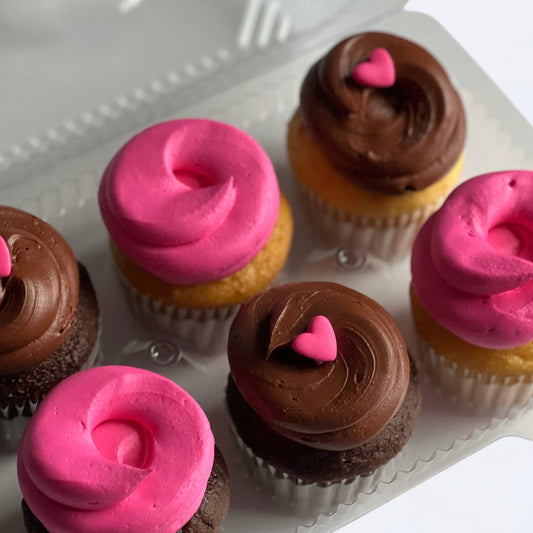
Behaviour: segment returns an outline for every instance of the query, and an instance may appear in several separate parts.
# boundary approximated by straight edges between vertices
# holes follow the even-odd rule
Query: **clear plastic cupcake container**
[[[405,0],[389,0],[370,4],[361,0],[312,3],[300,1],[236,0],[227,3],[208,2],[217,30],[208,31],[204,2],[156,0],[149,2],[121,2],[123,13],[111,2],[86,3],[84,17],[74,13],[66,2],[62,4],[66,23],[53,28],[54,39],[43,30],[31,32],[36,62],[47,65],[46,76],[61,66],[61,80],[42,79],[39,88],[56,83],[49,107],[36,99],[36,109],[25,109],[25,116],[32,118],[32,131],[22,131],[20,123],[0,135],[14,134],[13,146],[0,153],[1,202],[22,208],[46,219],[64,235],[90,273],[97,292],[103,321],[102,344],[103,362],[137,365],[162,373],[190,392],[199,402],[210,419],[218,446],[226,457],[231,478],[232,504],[223,529],[232,533],[332,532],[504,435],[517,435],[533,439],[533,401],[504,413],[462,411],[438,392],[426,372],[420,372],[423,406],[412,436],[394,462],[394,470],[349,494],[347,502],[323,514],[316,510],[302,510],[285,502],[288,489],[281,489],[277,501],[248,474],[240,454],[232,452],[234,445],[224,404],[224,393],[229,367],[223,353],[197,362],[194,354],[176,351],[172,357],[153,357],[157,339],[147,338],[130,311],[114,270],[105,229],[100,219],[96,198],[100,174],[112,156],[132,134],[157,121],[182,117],[203,117],[225,121],[247,131],[261,143],[274,163],[281,187],[294,208],[296,235],[284,276],[290,281],[331,280],[364,292],[384,306],[396,320],[412,353],[418,349],[407,296],[411,276],[407,258],[393,262],[366,260],[339,265],[336,250],[322,246],[304,219],[286,157],[284,142],[287,124],[297,104],[300,83],[309,66],[339,40],[352,33],[369,29],[393,32],[423,44],[442,62],[460,92],[467,113],[468,129],[464,177],[504,168],[532,168],[533,131],[500,91],[446,31],[429,17],[401,10]],[[15,453],[0,454],[0,485],[3,497],[0,513],[0,531],[23,533]],[[78,79],[87,63],[79,58],[85,54],[103,69],[83,91],[72,91],[67,78]],[[185,7],[194,15],[182,34],[167,29]],[[2,88],[9,108],[17,108],[17,85],[9,76]],[[103,22],[100,46],[94,47],[95,21]],[[64,120],[50,123],[50,113],[62,109]],[[117,47],[130,44],[122,58]],[[9,73],[10,58],[4,62],[3,73]],[[33,23],[47,25],[45,17]],[[203,39],[197,39],[201,21]],[[71,47],[73,35],[79,41]],[[146,36],[141,43],[134,37]]]

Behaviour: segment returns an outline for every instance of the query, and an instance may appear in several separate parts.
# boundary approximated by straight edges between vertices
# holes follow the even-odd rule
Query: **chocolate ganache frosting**
[[[337,45],[324,57],[311,67],[301,87],[300,108],[304,123],[325,155],[334,167],[361,188],[384,194],[401,194],[406,191],[423,189],[445,175],[459,158],[465,141],[465,115],[460,99],[443,69],[431,54],[416,44],[396,36],[380,33],[363,33],[344,40]],[[352,78],[352,71],[357,65],[368,60],[372,52],[378,48],[384,48],[392,58],[395,69],[395,80],[392,86],[384,88],[361,85]]]
[[[0,279],[0,375],[9,374],[27,369],[43,361],[57,349],[68,336],[76,314],[79,295],[79,278],[77,262],[67,242],[48,224],[36,217],[15,208],[0,206],[0,235],[8,246],[11,264],[11,270],[8,276]]]
[[[409,382],[409,360],[404,342],[391,316],[375,301],[347,287],[328,282],[306,282],[279,286],[257,296],[241,308],[232,325],[229,338],[228,353],[232,376],[239,391],[250,406],[270,427],[283,436],[311,447],[328,450],[350,449],[360,445],[377,435],[388,423],[402,404]],[[337,345],[337,356],[333,361],[318,363],[295,352],[290,343],[295,337],[306,331],[312,318],[319,315],[327,317],[333,327]]]

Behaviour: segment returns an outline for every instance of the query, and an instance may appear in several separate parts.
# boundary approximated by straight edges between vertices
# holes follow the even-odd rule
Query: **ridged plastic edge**
[[[478,449],[495,441],[502,437],[513,434],[507,431],[509,425],[527,412],[533,413],[533,398],[524,407],[513,409],[507,417],[493,418],[487,425],[474,428],[466,437],[455,439],[449,447],[436,449],[428,458],[418,460],[408,469],[401,469],[390,479],[382,479],[371,491],[361,491],[352,504],[339,504],[336,509],[328,513],[318,515],[312,523],[299,525],[293,533],[305,533],[313,531],[335,531],[327,527],[341,514],[347,517],[346,523],[358,517],[354,514],[353,519],[349,517],[355,506],[362,503],[362,501],[382,492],[387,487],[405,478],[421,473],[423,469],[440,461],[440,471],[457,462],[462,458],[461,451],[468,447],[472,448],[469,455]],[[408,485],[403,485],[406,491],[425,479],[424,478]],[[455,453],[455,460],[444,464],[448,456]],[[378,505],[369,504],[364,512],[368,512]],[[523,434],[523,438],[532,438],[533,436]],[[334,529],[342,526],[342,524],[335,524]],[[431,474],[435,475],[434,469]],[[385,502],[381,501],[379,505]]]

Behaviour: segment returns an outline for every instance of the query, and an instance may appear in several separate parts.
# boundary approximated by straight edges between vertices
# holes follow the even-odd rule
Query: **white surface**
[[[533,16],[533,1],[524,0],[409,0],[405,9],[426,13],[438,20],[491,77],[527,119],[533,125],[533,34],[531,27]]]
[[[530,487],[533,474],[533,443],[517,437],[508,437],[496,442],[395,499],[385,506],[362,517],[352,526],[341,531],[375,532],[406,531],[410,533],[422,533],[446,531],[497,533],[505,532],[524,533],[531,531],[531,492],[525,488]]]
[[[338,530],[339,533],[377,533],[390,531],[416,533],[447,533],[451,531],[488,533],[505,531],[519,533],[531,531],[531,479],[533,475],[533,445],[529,441],[507,438],[494,444],[347,526]],[[523,115],[533,124],[533,33],[530,28],[533,17],[533,2],[528,0],[410,0],[405,9],[423,12],[437,19],[481,66],[506,94]]]

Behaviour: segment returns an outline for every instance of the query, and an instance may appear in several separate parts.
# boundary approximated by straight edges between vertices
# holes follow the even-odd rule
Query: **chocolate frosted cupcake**
[[[324,57],[311,67],[301,86],[300,103],[288,127],[288,155],[315,229],[331,244],[340,245],[349,243],[365,251],[387,259],[406,254],[420,225],[438,206],[456,182],[462,167],[465,136],[465,115],[460,99],[443,69],[433,56],[418,45],[399,37],[381,33],[362,33],[340,42]]]
[[[77,262],[70,247],[54,228],[36,217],[12,207],[0,207],[0,325],[0,414],[3,439],[16,438],[26,417],[30,416],[43,396],[57,383],[74,372],[94,364],[98,351],[99,313],[95,293],[86,269]]]
[[[358,490],[374,487],[383,472],[379,469],[396,456],[408,440],[420,408],[420,396],[416,381],[416,372],[410,361],[400,333],[390,315],[373,300],[344,286],[331,283],[307,282],[276,287],[256,297],[241,308],[230,330],[228,353],[231,371],[227,392],[228,407],[235,434],[253,474],[279,498],[300,505],[323,509],[339,503],[352,501]]]

